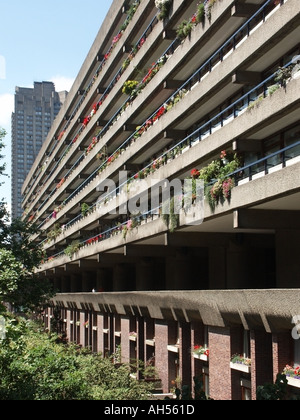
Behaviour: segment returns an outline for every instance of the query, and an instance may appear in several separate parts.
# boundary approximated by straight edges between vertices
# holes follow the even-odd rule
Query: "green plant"
[[[49,232],[48,231],[47,237],[47,239],[50,243],[53,239],[54,241],[62,232],[62,230],[59,223],[57,223],[53,226],[55,227]]]
[[[66,255],[71,259],[72,259],[74,254],[78,252],[80,248],[80,243],[77,239],[76,241],[73,241],[64,251],[65,255]]]
[[[155,0],[155,4],[156,6],[160,11],[160,12],[158,16],[159,19],[162,20],[166,19],[169,15],[172,2],[171,0]]]
[[[135,91],[137,86],[140,83],[137,81],[133,81],[129,80],[125,82],[123,86],[122,93],[127,95],[132,96]]]
[[[186,20],[184,20],[179,26],[177,29],[177,37],[182,40],[186,39],[191,33],[193,26],[191,22]]]
[[[164,222],[169,229],[171,233],[175,233],[173,232],[178,228],[180,219],[180,210],[182,207],[182,200],[180,197],[176,196],[171,199],[172,200],[168,200],[163,204],[162,211],[162,218]]]
[[[83,203],[81,206],[81,213],[84,218],[89,212],[90,208],[90,207],[87,203]]]
[[[257,388],[257,400],[260,401],[281,401],[286,399],[287,398],[288,388],[288,382],[286,376],[282,374],[278,374],[276,379],[275,384],[266,384]]]
[[[197,14],[196,19],[197,23],[203,23],[205,19],[205,8],[204,3],[200,3],[198,6]]]

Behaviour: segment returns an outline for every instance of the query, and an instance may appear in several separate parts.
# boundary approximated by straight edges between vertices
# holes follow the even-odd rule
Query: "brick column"
[[[169,382],[169,372],[168,349],[168,326],[167,322],[161,321],[156,321],[155,326],[155,350],[156,358],[155,365],[162,383],[163,392],[168,394],[170,385]]]
[[[191,391],[193,390],[192,377],[192,365],[191,342],[191,324],[185,323],[181,323],[179,331],[180,346],[179,350],[180,360],[180,376],[182,380],[182,384],[190,387]]]
[[[129,338],[130,328],[130,319],[128,318],[122,317],[121,320],[121,357],[122,363],[129,363],[130,361],[130,342]]]
[[[282,333],[280,334],[273,334],[272,339],[273,361],[273,380],[275,383],[278,373],[282,373],[286,365],[291,365],[293,357],[292,352],[293,354],[291,334],[289,333]]]
[[[213,327],[209,327],[209,340],[210,354],[209,365],[210,397],[216,400],[231,400],[231,371],[230,367],[231,351],[231,347],[230,330],[225,328]]]
[[[252,361],[251,370],[252,398],[252,400],[256,400],[256,391],[258,386],[273,382],[273,366],[272,339],[272,335],[268,334],[264,331],[256,331],[258,330],[250,332],[251,356]]]

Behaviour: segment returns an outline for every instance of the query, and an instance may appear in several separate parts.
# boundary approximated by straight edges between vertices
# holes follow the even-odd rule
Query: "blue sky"
[[[13,108],[13,99],[16,86],[33,87],[33,81],[54,81],[58,90],[69,90],[83,63],[106,15],[112,3],[112,0],[98,0],[92,3],[74,0],[0,0],[0,14],[1,18],[0,31],[0,127],[5,128],[8,133],[5,140],[6,147],[5,151],[7,166],[7,172],[10,173],[11,135],[10,119]],[[0,198],[4,197],[10,204],[10,181],[6,179],[5,186],[0,187]]]

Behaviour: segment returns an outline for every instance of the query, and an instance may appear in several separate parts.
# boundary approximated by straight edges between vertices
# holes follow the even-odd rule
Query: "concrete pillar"
[[[94,272],[83,272],[82,275],[82,292],[92,292],[93,288],[94,290],[96,286],[96,280],[97,282],[96,276]]]
[[[107,292],[111,291],[111,282],[109,278],[109,274],[107,270],[104,268],[102,268],[97,270],[96,284],[96,288],[95,288],[97,292]]]
[[[166,260],[166,290],[189,290],[193,284],[195,288],[195,280],[192,268],[191,259],[192,258],[180,255],[175,256],[177,257],[168,257]],[[199,277],[198,285],[201,289],[201,279]]]
[[[209,252],[209,283],[210,289],[215,290],[223,290],[227,288],[226,284],[227,282],[227,265],[226,261],[227,257],[225,247],[219,246],[210,247]]]
[[[121,264],[117,264],[113,269],[113,291],[121,291],[119,292],[126,291],[132,291],[136,289],[135,280],[135,272],[130,268],[133,268],[129,265]]]
[[[231,353],[231,343],[230,330],[227,328],[213,327],[209,327],[209,342],[210,354],[209,363],[212,368],[209,370],[210,396],[215,400],[231,400],[231,373],[230,362],[232,354]]]
[[[70,292],[70,277],[68,276],[63,276],[61,280],[61,291],[62,293],[66,293]]]
[[[300,238],[300,234],[299,230],[295,229],[296,230],[280,230],[276,232],[276,252],[277,286],[279,288],[298,288],[300,284],[300,264],[299,260]]]
[[[153,261],[150,259],[144,258],[142,258],[137,262],[136,267],[136,290],[139,291],[149,291],[153,289],[153,284],[155,280],[154,265]]]
[[[79,275],[71,274],[70,281],[70,289],[71,293],[76,293],[81,291],[81,277]]]

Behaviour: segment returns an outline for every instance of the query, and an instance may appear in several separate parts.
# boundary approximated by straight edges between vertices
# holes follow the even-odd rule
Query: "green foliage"
[[[0,160],[4,159],[4,157],[1,153],[5,146],[3,142],[3,141],[6,135],[7,134],[5,130],[0,127]],[[6,168],[6,164],[2,164],[4,165],[0,165],[0,176],[4,176],[2,175],[8,176],[4,174],[4,172]],[[0,186],[2,185],[0,182]]]
[[[74,254],[78,252],[80,248],[80,243],[77,239],[76,241],[73,241],[72,244],[67,247],[64,251],[65,255],[66,255],[71,259],[72,259]]]
[[[59,337],[55,334],[45,334],[37,324],[20,319],[7,318],[7,332],[5,340],[0,345],[0,400],[138,400],[147,398],[150,388],[148,384],[134,380],[130,378],[130,367],[126,365],[113,365],[113,359],[104,359],[99,355],[92,354],[86,350],[81,350],[74,345],[65,345],[60,343]]]
[[[87,216],[88,213],[90,209],[90,207],[87,203],[83,203],[81,206],[81,213],[83,217]]]
[[[190,35],[193,28],[193,26],[191,22],[186,20],[184,20],[179,26],[177,29],[177,37],[182,40],[183,40],[189,36]]]
[[[129,80],[125,82],[123,86],[122,93],[127,95],[132,96],[134,93],[139,83],[138,81],[133,81]]]
[[[275,384],[266,384],[257,388],[257,400],[260,401],[279,401],[284,400],[287,398],[288,388],[288,382],[286,376],[282,374],[278,374],[277,377]]]
[[[170,233],[174,233],[177,228],[178,228],[180,220],[180,210],[182,207],[182,198],[176,196],[168,200],[164,203],[163,202],[162,213],[162,218],[166,225],[169,229]]]
[[[196,16],[197,22],[198,23],[203,23],[205,19],[205,8],[204,3],[200,3],[198,6],[197,13],[197,18]]]

